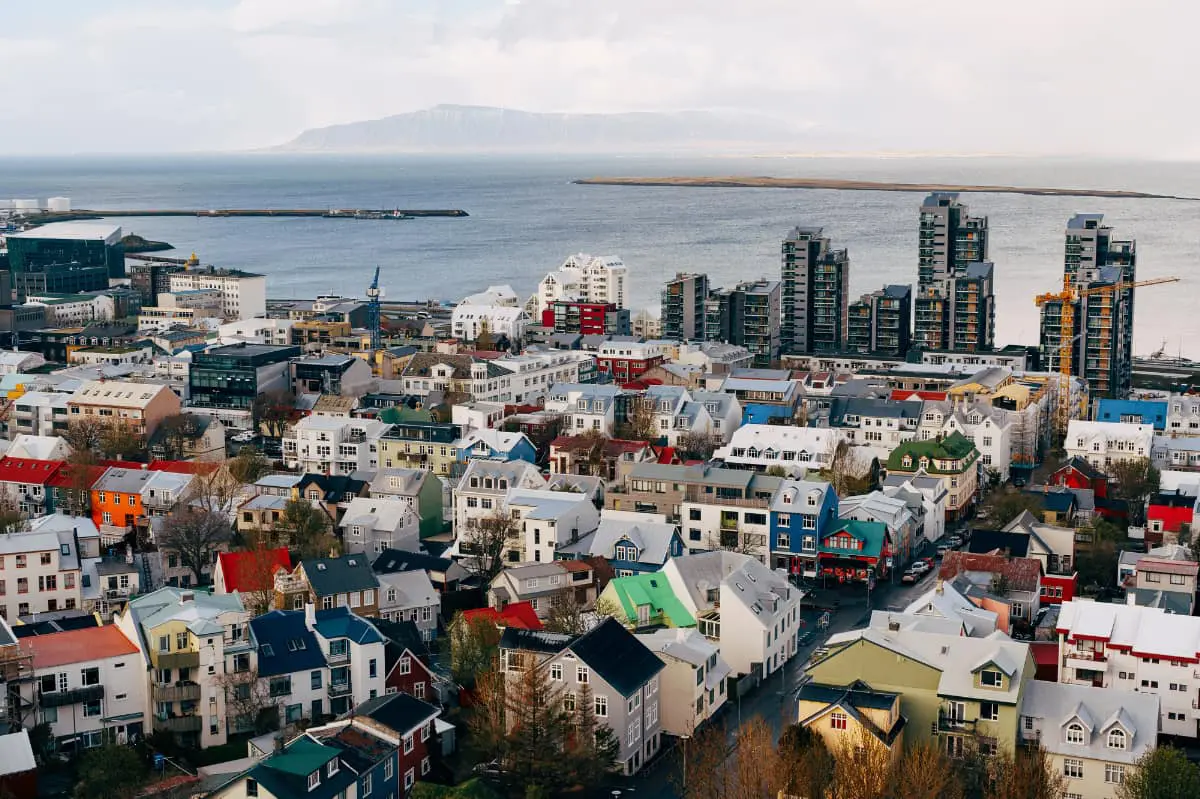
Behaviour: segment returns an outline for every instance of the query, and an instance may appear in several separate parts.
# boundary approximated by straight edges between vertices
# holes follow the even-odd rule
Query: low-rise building
[[[661,570],[669,558],[684,555],[685,548],[677,525],[667,522],[661,514],[646,514],[629,511],[605,510],[601,511],[599,526],[593,534],[581,538],[577,543],[562,548],[557,552],[559,558],[604,558],[618,577]]]
[[[379,441],[391,426],[376,420],[318,416],[309,416],[300,420],[284,435],[282,444],[285,461],[289,468],[309,472],[331,474],[350,474],[356,471],[375,471],[379,466]]]
[[[648,370],[664,362],[667,358],[660,343],[652,341],[610,340],[601,345],[596,354],[596,364],[599,371],[610,375],[614,382],[623,383],[638,379]]]
[[[1014,625],[1031,626],[1041,605],[1042,565],[1038,560],[1026,557],[1008,557],[1004,555],[977,554],[953,550],[946,553],[941,562],[938,574],[940,579],[951,581],[978,606],[997,612],[1000,619],[1000,628],[1007,633],[1014,632]]]
[[[581,561],[565,560],[548,563],[531,563],[507,567],[495,576],[488,587],[487,596],[489,606],[502,610],[511,603],[528,603],[543,622],[558,608],[570,605],[580,609],[592,609],[597,597],[597,585],[594,571],[588,563]]]
[[[887,462],[888,477],[901,476],[905,479],[915,476],[938,478],[942,482],[946,495],[946,520],[958,519],[968,515],[977,498],[979,481],[978,468],[979,452],[971,441],[960,433],[956,432],[940,439],[914,440],[903,443],[894,450]]]
[[[798,692],[797,724],[810,730],[822,740],[827,751],[834,754],[849,751],[863,752],[872,763],[883,762],[891,764],[903,756],[905,732],[908,720],[901,712],[901,698],[898,693],[875,690],[865,683],[859,681],[847,686],[829,686],[810,682],[803,685]],[[876,749],[880,754],[864,751],[869,747]]]
[[[48,516],[34,521],[30,530],[0,534],[0,618],[15,622],[20,617],[64,610],[83,609],[85,605],[83,578],[87,562],[97,560],[100,554],[100,535],[94,527],[57,524],[59,520],[70,517]]]
[[[718,647],[696,629],[676,628],[636,633],[636,638],[666,665],[660,676],[661,716],[662,730],[668,734],[684,738],[691,737],[724,707],[728,697],[726,684],[733,671],[721,657]]]
[[[828,468],[838,443],[845,438],[840,431],[827,428],[816,428],[761,424],[744,424],[734,432],[728,445],[716,449],[712,458],[731,468],[739,468],[765,472],[774,468],[782,469],[787,477],[802,478],[810,471],[817,471]],[[856,466],[864,470],[869,466],[869,458],[851,465],[851,471],[857,471]]]
[[[396,571],[377,575],[379,586],[379,618],[395,622],[406,620],[414,624],[423,640],[430,641],[437,638],[440,618],[440,597],[427,572],[419,569]]]
[[[372,571],[366,555],[350,554],[339,557],[310,559],[301,562],[289,573],[276,573],[274,607],[282,609],[300,609],[310,603],[320,610],[348,608],[358,614],[369,617],[379,615],[378,580]]]
[[[68,405],[70,419],[85,419],[97,420],[102,423],[117,423],[128,427],[135,433],[149,437],[163,420],[180,413],[181,404],[178,396],[167,386],[116,381],[88,381],[71,396]]]
[[[600,515],[591,497],[585,494],[547,489],[510,489],[506,499],[506,506],[513,522],[520,524],[520,534],[506,543],[505,558],[509,563],[536,562],[549,562],[555,560],[558,549],[574,543],[597,528]]]
[[[356,497],[349,503],[339,524],[339,528],[345,551],[349,553],[368,553],[374,555],[391,548],[418,551],[420,544],[420,521],[416,510],[404,500],[399,499],[368,497]]]
[[[371,724],[373,729],[389,733],[398,742],[395,792],[397,796],[409,796],[416,780],[425,778],[431,773],[437,754],[436,726],[441,723],[438,708],[414,696],[403,693],[395,693],[370,700],[355,709],[353,724]],[[391,787],[387,782],[376,783],[387,787],[390,796]],[[360,790],[358,797],[365,797],[365,793]],[[371,792],[376,787],[372,783]]]
[[[1064,448],[1069,458],[1081,458],[1097,469],[1103,470],[1115,463],[1134,460],[1150,458],[1154,439],[1153,425],[1086,421],[1072,418],[1069,423]]]
[[[369,497],[399,501],[408,505],[416,514],[419,520],[420,535],[424,537],[441,533],[444,525],[443,487],[441,481],[429,472],[422,470],[397,468],[378,470],[369,487]]]

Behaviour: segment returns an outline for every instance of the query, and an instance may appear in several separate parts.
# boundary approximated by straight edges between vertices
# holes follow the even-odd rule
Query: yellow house
[[[952,756],[960,755],[973,737],[985,752],[1001,749],[1012,751],[1017,739],[1019,714],[1025,687],[1036,671],[1028,644],[1002,637],[970,638],[931,632],[869,628],[832,635],[827,643],[828,653],[809,667],[812,685],[844,690],[860,682],[879,692],[900,696],[900,711],[908,721],[908,743],[932,742]]]
[[[875,691],[865,683],[857,682],[844,688],[808,683],[803,686],[799,694],[798,723],[814,732],[822,738],[828,751],[836,756],[843,752],[854,752],[860,747],[871,745],[887,749],[889,761],[894,761],[903,751],[907,718],[901,714],[901,697],[895,693]]]
[[[451,475],[459,453],[454,445],[461,435],[461,428],[455,424],[432,422],[403,422],[393,426],[379,441],[379,463],[382,468],[413,468],[426,470],[438,475]]]

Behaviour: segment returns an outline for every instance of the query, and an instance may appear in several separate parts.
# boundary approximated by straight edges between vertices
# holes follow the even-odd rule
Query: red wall
[[[1042,605],[1057,604],[1072,600],[1075,596],[1077,588],[1077,576],[1043,575],[1040,582],[1041,586],[1041,601]],[[1061,596],[1047,594],[1046,588],[1061,589]]]
[[[1193,525],[1193,510],[1189,507],[1178,507],[1150,504],[1147,513],[1147,518],[1152,521],[1157,520],[1162,522],[1163,530],[1169,532],[1180,532],[1182,524]]]

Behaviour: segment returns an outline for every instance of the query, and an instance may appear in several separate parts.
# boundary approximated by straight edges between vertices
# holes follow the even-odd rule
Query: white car
[[[931,566],[927,563],[923,561],[916,561],[911,564],[908,570],[915,573],[922,575],[931,570]]]
[[[251,431],[245,431],[233,436],[231,440],[235,442],[242,443],[253,441],[256,435]]]

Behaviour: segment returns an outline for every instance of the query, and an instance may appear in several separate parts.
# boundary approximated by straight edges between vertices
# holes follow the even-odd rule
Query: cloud
[[[1184,4],[1148,0],[1132,5],[1114,0],[943,4],[888,0],[794,3],[777,0],[608,0],[602,3],[549,0],[256,0],[181,4],[123,0],[104,4],[73,4],[70,13],[12,19],[0,43],[0,69],[32,78],[10,83],[0,115],[0,152],[141,151],[246,148],[285,142],[304,128],[374,118],[444,102],[504,105],[532,110],[601,111],[698,108],[745,109],[810,123],[822,134],[881,148],[937,151],[1199,156],[1191,135],[1200,113],[1188,100],[1200,57],[1187,38],[1200,13]]]

